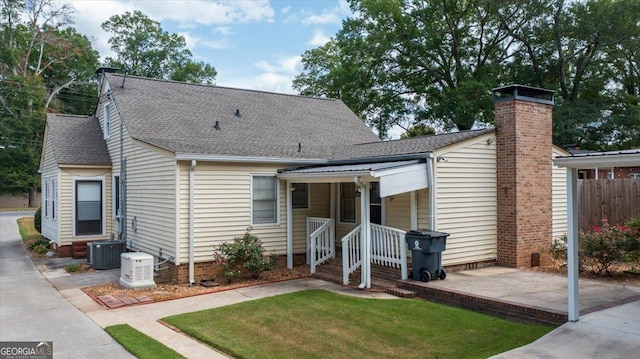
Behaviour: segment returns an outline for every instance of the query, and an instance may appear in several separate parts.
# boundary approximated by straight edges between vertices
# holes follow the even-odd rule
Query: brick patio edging
[[[418,297],[440,303],[468,309],[508,319],[512,319],[526,322],[558,326],[568,322],[568,313],[533,306],[529,306],[508,301],[502,301],[452,290],[430,287],[420,282],[410,280],[404,281],[397,281],[398,287],[416,292]]]

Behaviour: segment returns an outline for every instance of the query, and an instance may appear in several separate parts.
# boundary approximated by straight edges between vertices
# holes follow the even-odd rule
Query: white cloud
[[[325,24],[336,23],[340,23],[341,17],[336,13],[335,9],[327,11],[323,11],[323,13],[319,15],[313,14],[306,17],[301,21],[305,25]]]
[[[290,9],[291,11],[291,6],[288,6],[283,8],[282,7],[281,12],[282,14],[286,14],[289,13]]]
[[[295,76],[301,69],[301,59],[299,55],[293,56],[276,56],[272,61],[262,60],[254,63],[255,68],[261,72],[252,76],[233,74],[229,73],[222,68],[218,69],[217,85],[222,86],[273,92],[294,94],[296,93],[291,86],[293,80]]]
[[[329,41],[330,41],[330,37],[325,34],[322,30],[315,30],[314,33],[313,37],[309,40],[308,44],[315,47],[323,46],[325,44]]]
[[[218,26],[220,27],[214,27],[211,32],[215,34],[230,35],[235,33],[232,31],[232,27],[228,26]]]
[[[196,47],[200,44],[201,38],[196,36],[193,36],[189,33],[183,32],[177,33],[185,38],[185,40],[187,49],[188,49],[192,52],[194,51],[195,47]]]
[[[200,46],[216,50],[229,48],[230,46],[229,41],[225,38],[221,38],[223,39],[215,40],[209,40],[201,41],[197,44]]]

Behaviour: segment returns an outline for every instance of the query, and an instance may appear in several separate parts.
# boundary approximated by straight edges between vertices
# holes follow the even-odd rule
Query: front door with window
[[[370,198],[369,196],[370,203],[370,222],[374,224],[382,225],[382,201],[380,197],[380,187],[379,182],[370,182]]]
[[[75,232],[76,236],[102,234],[103,230],[102,205],[103,200],[102,195],[102,181],[76,181],[75,226]]]

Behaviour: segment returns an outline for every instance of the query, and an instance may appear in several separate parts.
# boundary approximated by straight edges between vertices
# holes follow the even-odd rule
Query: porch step
[[[389,287],[391,288],[387,288],[386,292],[389,294],[402,298],[413,298],[417,296],[416,292],[396,287]]]
[[[330,282],[342,285],[343,283],[343,279],[341,274],[338,275],[336,274],[326,272],[318,271],[312,276],[315,278],[321,279]]]

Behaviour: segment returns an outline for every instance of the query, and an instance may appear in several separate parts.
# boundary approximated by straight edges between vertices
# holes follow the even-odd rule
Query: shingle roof
[[[471,130],[445,134],[433,135],[404,139],[381,142],[367,143],[358,144],[351,146],[347,146],[337,149],[332,156],[332,160],[350,160],[409,154],[428,153],[440,148],[494,131],[494,129],[482,129],[480,130]]]
[[[83,116],[52,114],[47,114],[47,133],[52,142],[53,149],[57,164],[86,165],[111,165],[111,160],[99,123],[95,117],[91,116]]]
[[[207,86],[128,76],[122,89],[123,75],[115,74],[105,74],[118,108],[122,115],[129,135],[136,139],[175,153],[257,157],[298,158],[329,158],[335,149],[342,146],[366,142],[379,142],[377,136],[340,100],[316,98],[212,86]],[[220,129],[214,129],[217,121]]]

